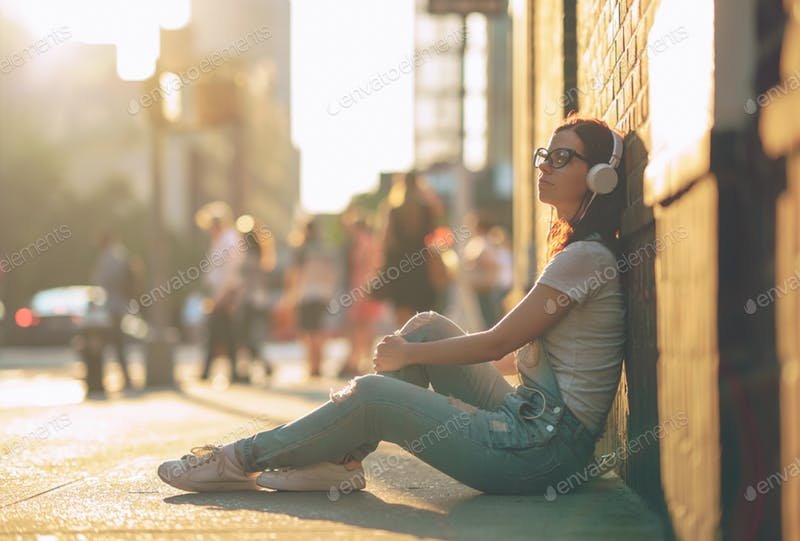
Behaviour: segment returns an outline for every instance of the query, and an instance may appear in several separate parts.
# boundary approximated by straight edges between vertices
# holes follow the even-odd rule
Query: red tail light
[[[38,325],[39,321],[39,318],[35,316],[31,309],[27,308],[21,308],[16,311],[15,316],[15,321],[18,326],[22,328],[26,328]]]

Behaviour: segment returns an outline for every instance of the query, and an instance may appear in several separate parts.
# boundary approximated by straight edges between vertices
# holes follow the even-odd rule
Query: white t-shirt
[[[319,241],[311,241],[295,251],[295,263],[299,269],[298,288],[299,302],[321,301],[326,303],[335,296],[339,281],[334,254]]]
[[[594,433],[601,432],[618,386],[625,341],[625,304],[616,260],[612,252],[600,242],[583,240],[571,243],[548,262],[537,281],[564,293],[577,303],[540,338],[548,352],[550,363],[566,405],[585,426]],[[528,343],[517,351],[518,369],[525,374],[528,363],[536,364],[531,354],[537,349]]]
[[[244,245],[240,244],[242,239],[238,232],[232,228],[228,228],[221,233],[212,243],[206,257],[210,266],[205,278],[213,297],[221,297],[224,292],[235,291],[242,286],[240,271],[245,255]]]

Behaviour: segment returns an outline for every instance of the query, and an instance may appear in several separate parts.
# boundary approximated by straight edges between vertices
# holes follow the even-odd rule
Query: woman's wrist
[[[403,365],[407,366],[415,364],[419,364],[418,357],[419,347],[425,344],[421,343],[407,342],[403,344],[403,351],[401,356]]]

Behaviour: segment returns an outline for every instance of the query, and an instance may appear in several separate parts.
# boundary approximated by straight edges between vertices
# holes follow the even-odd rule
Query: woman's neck
[[[575,204],[571,205],[556,205],[555,208],[556,220],[562,220],[571,224],[573,224],[573,222],[577,217],[578,212],[581,206],[580,204],[576,205]]]

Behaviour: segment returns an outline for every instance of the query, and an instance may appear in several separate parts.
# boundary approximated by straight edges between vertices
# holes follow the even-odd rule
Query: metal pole
[[[245,202],[247,195],[246,178],[245,173],[244,140],[244,123],[238,111],[238,100],[237,102],[237,110],[235,118],[231,121],[231,137],[233,148],[233,156],[230,170],[231,182],[231,201],[234,212],[238,215],[243,213],[247,210]]]
[[[453,231],[458,230],[466,216],[472,212],[472,183],[470,179],[471,174],[467,169],[464,163],[465,122],[465,103],[466,92],[465,61],[468,35],[467,33],[466,14],[461,14],[461,20],[462,42],[460,50],[459,110],[459,143],[458,160],[456,166],[456,192],[454,196]],[[483,326],[476,298],[473,291],[466,281],[464,274],[460,272],[456,274],[455,288],[457,297],[455,303],[462,322],[469,331],[481,330]],[[455,243],[455,250],[462,262],[465,242]]]
[[[166,230],[164,223],[163,208],[162,148],[164,131],[164,126],[160,106],[151,107],[150,119],[151,123],[152,161],[152,208],[149,249],[150,283],[151,291],[156,291],[168,281],[166,263],[167,259]],[[147,387],[174,385],[172,350],[166,336],[166,330],[168,326],[168,299],[157,298],[149,307],[149,330],[146,357],[147,374],[146,381]],[[158,69],[151,84],[158,85]]]

